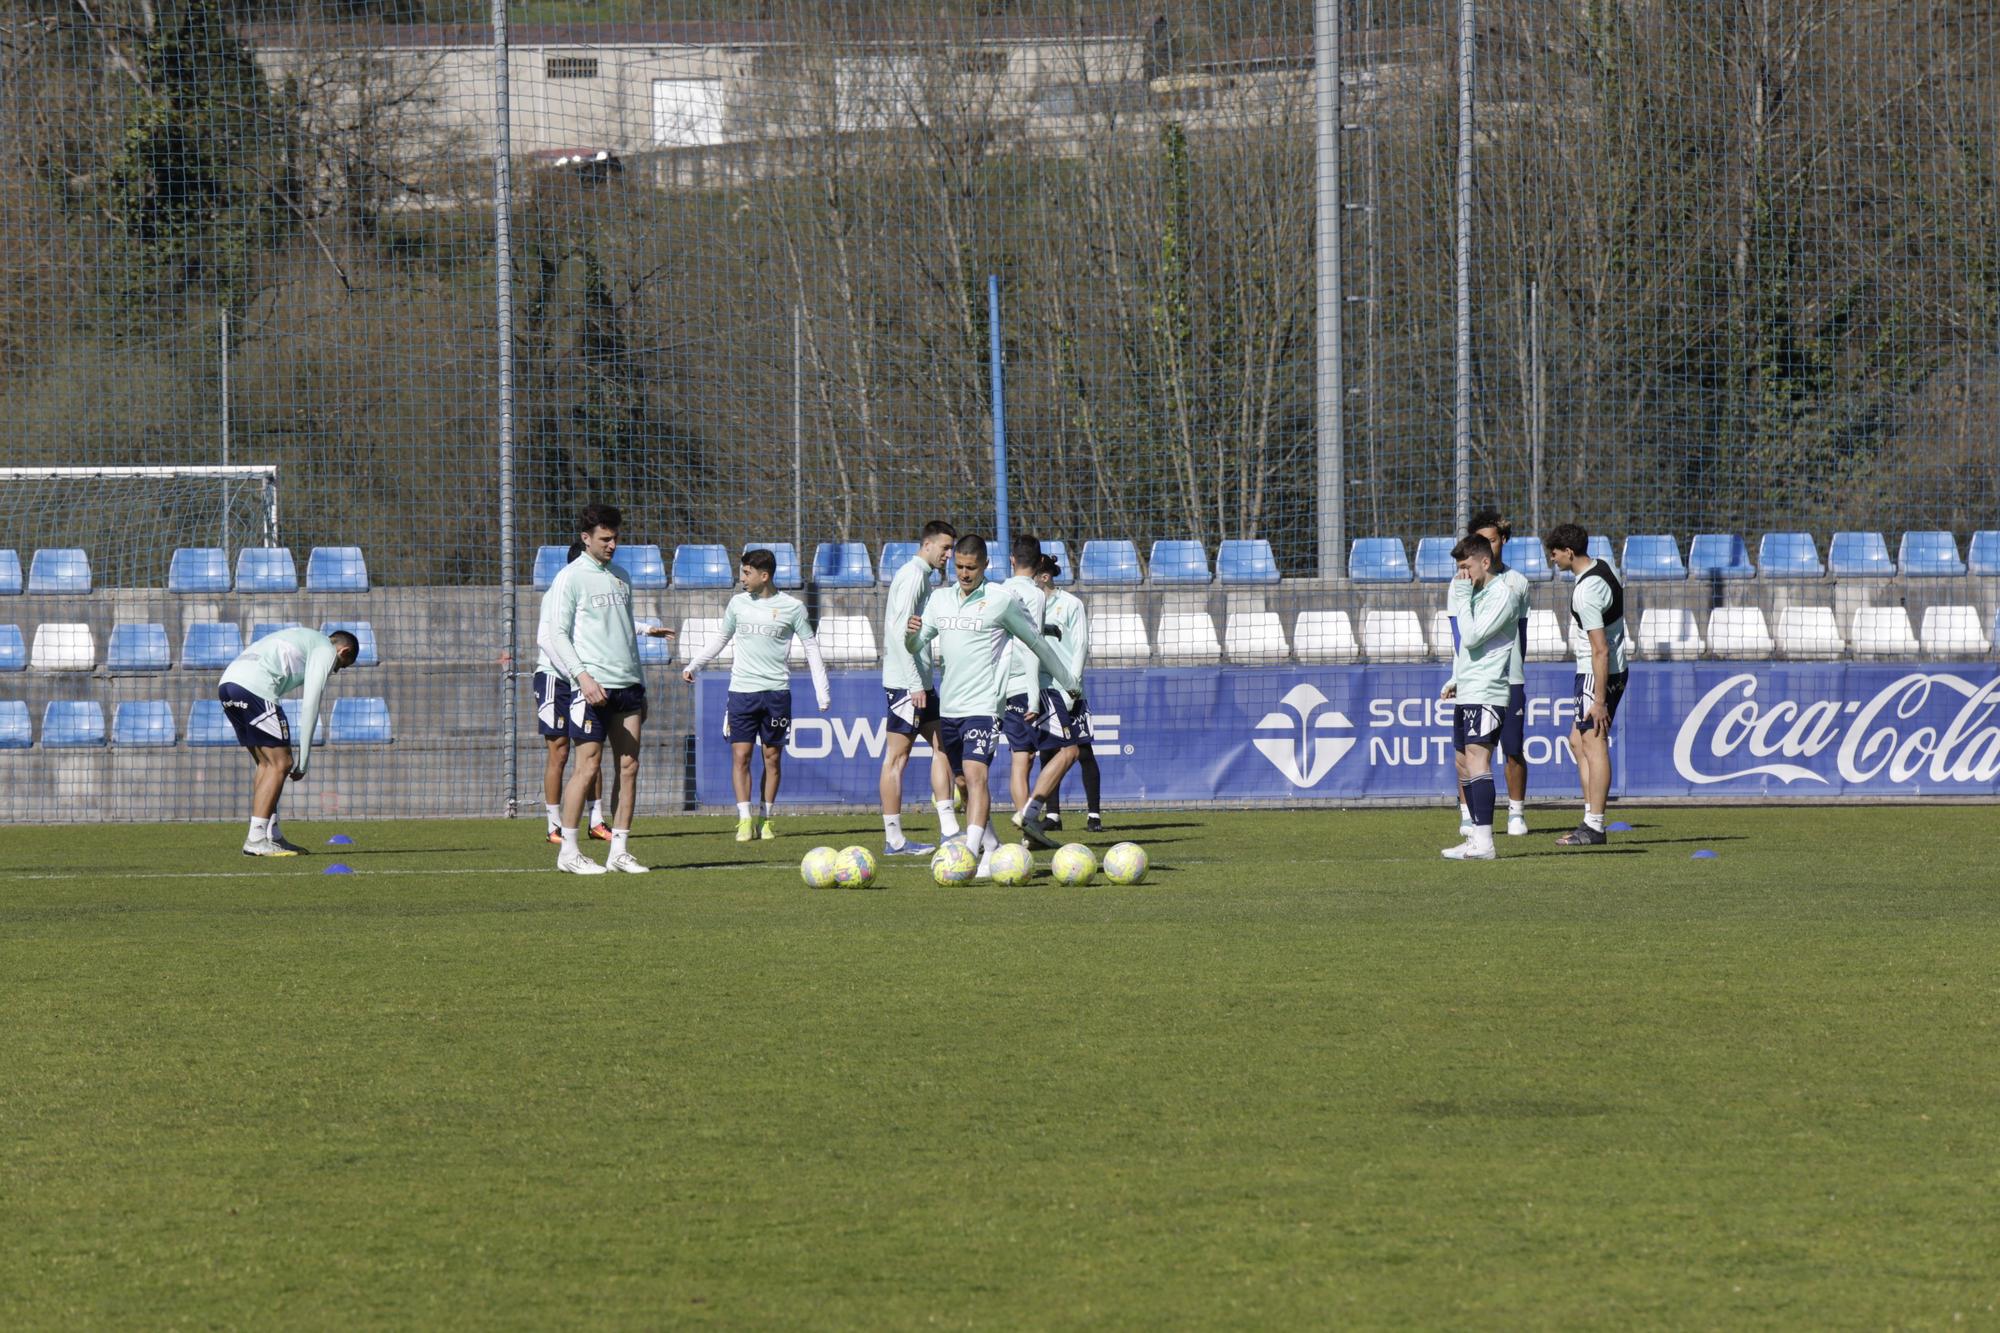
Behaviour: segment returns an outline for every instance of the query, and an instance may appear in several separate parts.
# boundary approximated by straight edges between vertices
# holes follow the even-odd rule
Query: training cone
[[[1709,849],[1702,849],[1696,851],[1692,854],[1690,859],[1716,859],[1718,854],[1714,851]]]
[[[1632,827],[1630,823],[1623,821],[1617,821],[1608,824],[1606,827],[1606,832],[1630,832]]]
[[[327,845],[352,845],[353,840],[350,836],[343,834],[336,834],[327,839]]]
[[[324,868],[322,873],[328,875],[345,875],[353,873],[352,869],[344,863],[334,863]]]

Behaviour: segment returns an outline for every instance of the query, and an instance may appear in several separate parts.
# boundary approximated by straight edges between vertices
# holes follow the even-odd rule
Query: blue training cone
[[[1718,854],[1714,851],[1709,849],[1702,849],[1696,851],[1692,854],[1690,859],[1716,859]]]
[[[353,839],[349,836],[345,834],[336,834],[327,839],[327,845],[352,845]]]
[[[1632,827],[1629,822],[1621,821],[1615,821],[1606,826],[1606,832],[1630,832]]]
[[[345,875],[354,873],[350,867],[344,863],[334,863],[324,868],[322,873],[328,875]]]

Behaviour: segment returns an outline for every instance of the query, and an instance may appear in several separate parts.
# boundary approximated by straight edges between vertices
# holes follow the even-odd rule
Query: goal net
[[[164,588],[174,553],[179,548],[222,548],[232,569],[239,547],[278,545],[278,478],[276,466],[26,467],[0,468],[0,548],[17,551],[24,569],[30,569],[37,549],[83,550],[87,554],[91,587]]]

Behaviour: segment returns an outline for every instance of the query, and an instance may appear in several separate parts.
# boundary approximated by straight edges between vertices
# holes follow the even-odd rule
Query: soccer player
[[[914,620],[919,620],[931,596],[933,575],[945,566],[957,536],[951,524],[936,520],[924,526],[917,553],[892,575],[883,627],[883,682],[887,697],[886,741],[878,788],[885,831],[884,855],[929,855],[936,846],[906,838],[901,825],[903,776],[916,738],[921,735],[932,747],[931,788],[942,838],[958,834],[951,768],[938,742],[938,706],[934,670],[928,662],[921,668],[904,643]]]
[[[1500,744],[1509,794],[1507,832],[1511,836],[1525,836],[1529,830],[1524,816],[1528,771],[1525,755],[1526,654],[1531,587],[1525,575],[1504,563],[1504,548],[1511,535],[1511,524],[1494,509],[1475,511],[1468,524],[1467,534],[1484,537],[1493,551],[1492,577],[1510,582],[1519,598],[1520,610],[1516,630],[1516,651],[1509,670],[1510,694],[1503,716]],[[1463,622],[1465,597],[1470,584],[1463,578],[1454,578],[1448,594],[1448,609],[1455,627]],[[1466,771],[1464,750],[1458,750],[1456,758],[1461,796],[1460,837],[1470,837],[1472,825],[1464,794]]]
[[[546,651],[539,647],[533,678],[538,730],[545,740],[547,749],[544,780],[548,843],[560,845],[561,805],[565,770],[570,752],[567,721],[571,695],[570,682],[551,664]],[[612,834],[603,816],[599,774],[593,771],[587,795],[590,805],[589,837],[608,842]],[[568,552],[568,562],[573,562],[584,552],[581,542],[572,542]]]
[[[1060,828],[1058,802],[1062,779],[1072,765],[1082,766],[1090,832],[1100,832],[1098,767],[1090,747],[1090,723],[1087,702],[1080,693],[1073,703],[1052,687],[1045,690],[1042,702],[1038,741],[1043,773],[1017,822],[1031,839],[1046,829]],[[1035,567],[1035,581],[1045,597],[1043,637],[1055,644],[1081,689],[1088,652],[1087,616],[1081,600],[1053,585],[1059,568],[1053,557],[1041,553]],[[1044,832],[1044,845],[1053,845]]]
[[[537,642],[551,667],[571,683],[567,728],[576,764],[562,792],[558,870],[573,874],[645,873],[649,870],[629,852],[628,841],[636,800],[641,730],[648,711],[631,607],[631,588],[625,573],[613,564],[623,517],[615,506],[593,503],[583,509],[577,522],[582,554],[558,573],[542,600]],[[609,855],[602,865],[581,854],[577,833],[590,787],[608,740],[617,765]]]
[[[1519,587],[1494,573],[1494,553],[1486,538],[1475,534],[1461,539],[1452,550],[1459,577],[1467,583],[1452,672],[1441,696],[1454,701],[1453,744],[1464,756],[1466,793],[1473,829],[1464,842],[1441,853],[1446,859],[1489,860],[1496,858],[1492,829],[1495,798],[1491,761],[1503,727],[1503,714],[1510,696],[1510,665],[1518,649],[1516,631],[1523,595]]]
[[[990,853],[1000,845],[988,826],[990,811],[989,768],[999,740],[999,720],[1009,668],[1009,637],[1028,645],[1066,695],[1076,695],[1077,683],[1066,664],[1009,593],[984,581],[988,557],[987,543],[978,534],[966,534],[954,546],[955,582],[931,595],[918,631],[909,635],[905,645],[920,664],[928,660],[934,639],[944,651],[940,684],[940,739],[953,768],[967,781],[966,844],[980,856],[979,876],[990,876]]]
[[[304,849],[284,839],[277,810],[286,780],[301,781],[308,771],[312,740],[323,692],[330,675],[353,664],[358,656],[359,641],[346,630],[327,635],[311,629],[297,627],[274,632],[255,641],[226,669],[218,685],[218,698],[240,743],[248,750],[255,767],[249,832],[241,850],[247,855],[280,857],[300,854]],[[303,734],[294,760],[289,724],[278,700],[302,686],[301,718]]]
[[[781,780],[782,754],[793,723],[788,652],[793,637],[800,639],[812,678],[818,709],[828,710],[831,700],[828,678],[803,602],[772,586],[778,563],[771,550],[756,548],[743,553],[739,573],[743,589],[729,601],[717,634],[681,674],[688,683],[723,651],[733,636],[738,641],[729,681],[724,735],[732,747],[733,779],[738,811],[737,842],[775,838],[774,813]],[[764,754],[763,817],[753,836],[751,756],[760,740]]]
[[[1588,556],[1588,533],[1579,525],[1570,522],[1553,528],[1544,540],[1553,566],[1575,576],[1571,599],[1573,622],[1587,637],[1577,648],[1578,670],[1575,679],[1576,718],[1569,742],[1577,763],[1585,807],[1584,820],[1576,829],[1556,841],[1559,846],[1599,846],[1609,841],[1604,824],[1611,780],[1609,732],[1628,682],[1629,646],[1625,625],[1622,580],[1610,561]]]
[[[1032,772],[1039,746],[1042,696],[1049,682],[1034,653],[1022,644],[1010,647],[1002,731],[1011,750],[1009,790],[1018,827],[1030,799]],[[1034,572],[1043,554],[1038,539],[1026,535],[1014,538],[1010,550],[1011,576],[1000,586],[1018,602],[1039,636],[1044,628],[1045,593],[1034,581]]]

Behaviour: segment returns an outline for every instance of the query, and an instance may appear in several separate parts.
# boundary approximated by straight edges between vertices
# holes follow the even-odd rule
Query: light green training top
[[[1493,576],[1483,588],[1474,589],[1468,584],[1463,613],[1458,620],[1459,642],[1449,683],[1455,687],[1458,704],[1506,707],[1510,697],[1510,666],[1518,651],[1518,624],[1525,606],[1519,586],[1501,576]]]
[[[1009,673],[1005,686],[1005,697],[1026,696],[1031,711],[1038,711],[1042,693],[1049,682],[1049,675],[1042,670],[1034,653],[1024,644],[1016,644],[1011,648]],[[1020,603],[1030,623],[1034,625],[1039,633],[1044,623],[1045,595],[1032,578],[1016,574],[1000,585]]]
[[[301,775],[307,771],[322,693],[335,665],[336,651],[328,636],[310,628],[298,627],[273,632],[253,642],[224,672],[220,683],[235,684],[264,699],[278,701],[291,691],[303,688],[299,733],[294,739],[296,751],[294,767]]]
[[[1526,576],[1514,568],[1504,566],[1494,571],[1493,580],[1507,580],[1520,600],[1520,613],[1516,628],[1516,651],[1509,669],[1509,685],[1526,685],[1525,666],[1528,616],[1530,611],[1531,585]],[[1470,590],[1470,581],[1459,576],[1449,586],[1447,611],[1462,628],[1467,618],[1465,602]]]
[[[1053,643],[1081,689],[1089,651],[1089,635],[1086,609],[1081,599],[1061,588],[1055,588],[1048,593],[1044,613],[1045,636]]]
[[[933,593],[925,610],[921,630],[906,642],[913,655],[923,655],[934,638],[943,650],[944,665],[940,685],[940,711],[945,718],[998,717],[1003,707],[1011,638],[1028,645],[1061,688],[1073,694],[1078,690],[1076,678],[1020,605],[1003,587],[983,582],[967,594],[955,582]]]
[[[1594,669],[1587,631],[1600,628],[1605,631],[1608,650],[1608,671],[1615,676],[1628,670],[1630,646],[1623,617],[1606,624],[1605,617],[1611,605],[1611,589],[1602,579],[1578,577],[1572,592],[1572,604],[1576,623],[1587,633],[1575,645],[1579,671],[1587,673]],[[1608,559],[1593,560],[1593,568],[1600,564],[1615,578],[1619,577],[1617,567]]]
[[[573,683],[586,671],[599,686],[608,689],[642,684],[629,581],[623,571],[608,563],[599,563],[586,552],[559,571],[543,598],[537,640],[550,665]]]
[[[787,593],[775,592],[759,597],[740,591],[728,603],[716,638],[690,666],[697,671],[714,659],[733,636],[736,646],[728,687],[731,692],[748,693],[790,689],[789,648],[794,636],[800,640],[810,667],[819,704],[823,708],[829,692],[823,665],[804,603]]]
[[[921,557],[912,556],[894,575],[890,585],[882,629],[883,657],[882,677],[885,690],[932,690],[935,685],[935,670],[928,658],[920,664],[906,646],[908,618],[922,615],[934,588],[932,578],[935,571]]]

